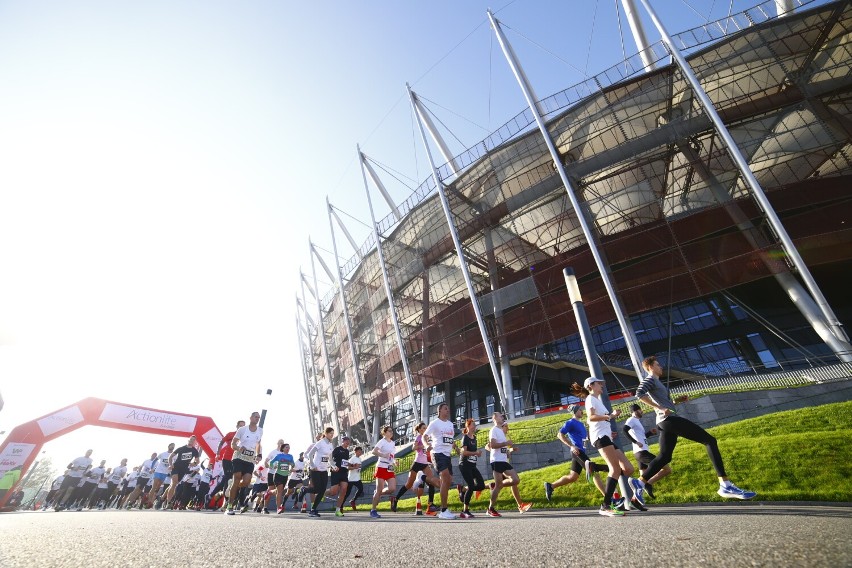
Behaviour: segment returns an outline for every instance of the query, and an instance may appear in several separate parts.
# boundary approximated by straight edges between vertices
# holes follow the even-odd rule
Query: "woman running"
[[[459,517],[465,519],[474,517],[469,508],[471,497],[485,489],[484,480],[477,466],[478,458],[482,456],[482,451],[477,449],[476,432],[477,428],[475,419],[466,419],[461,446],[460,470],[467,486],[462,488],[460,499],[464,505]]]
[[[434,495],[434,488],[439,487],[440,482],[438,478],[433,474],[430,462],[426,452],[426,446],[423,440],[423,434],[427,428],[425,422],[421,422],[413,429],[416,436],[413,448],[415,452],[415,458],[410,469],[408,478],[405,484],[398,492],[391,502],[391,510],[395,512],[398,500],[409,490],[414,486],[420,472],[424,472],[426,483],[430,484],[431,495]]]
[[[586,408],[590,439],[593,445],[600,453],[609,467],[609,471],[606,481],[603,503],[599,510],[599,514],[605,516],[623,516],[624,512],[613,506],[612,497],[622,471],[629,476],[633,471],[632,465],[623,453],[614,444],[611,438],[612,432],[610,424],[610,419],[619,417],[620,413],[617,409],[611,413],[608,412],[601,399],[604,381],[595,377],[590,377],[585,380],[583,388],[576,383],[571,386],[573,394],[586,401]]]
[[[313,494],[312,507],[308,514],[312,517],[320,517],[317,509],[323,498],[328,483],[329,477],[328,473],[330,458],[334,447],[331,441],[334,437],[335,430],[331,427],[327,427],[322,438],[320,438],[306,453],[306,457],[311,458],[310,487],[303,487],[300,493],[303,497],[306,494]]]
[[[376,486],[370,513],[370,517],[375,518],[381,518],[377,511],[377,505],[382,496],[386,494],[393,496],[396,490],[395,465],[395,459],[396,447],[393,440],[394,430],[390,425],[384,425],[381,430],[383,438],[378,441],[372,451],[373,455],[377,456],[378,460],[375,475]]]

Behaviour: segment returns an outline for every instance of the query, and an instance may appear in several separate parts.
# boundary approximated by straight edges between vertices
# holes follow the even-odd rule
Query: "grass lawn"
[[[718,439],[727,472],[732,481],[740,487],[758,492],[757,501],[785,501],[790,500],[852,502],[852,487],[847,483],[852,477],[852,465],[846,445],[852,434],[852,401],[798,410],[780,412],[716,427],[708,431]],[[675,473],[655,485],[656,500],[648,503],[679,503],[723,501],[716,493],[718,483],[704,446],[681,438],[676,448],[671,465]],[[593,486],[586,483],[583,475],[577,483],[556,489],[552,504],[544,499],[543,482],[554,481],[569,471],[564,463],[521,473],[520,492],[523,500],[533,502],[536,508],[589,507],[600,504],[601,496]],[[498,509],[514,509],[514,502],[508,489],[504,489],[499,496]],[[472,501],[472,510],[483,511],[487,505],[489,493],[486,489],[478,501]],[[400,510],[414,510],[414,499],[400,501]],[[457,491],[450,491],[450,506],[458,510]],[[654,444],[650,450],[655,453],[659,450]],[[380,508],[388,509],[385,499]]]

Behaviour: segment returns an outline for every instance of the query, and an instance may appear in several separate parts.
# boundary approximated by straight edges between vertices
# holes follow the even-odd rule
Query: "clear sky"
[[[224,432],[255,409],[268,408],[266,446],[281,436],[296,447],[308,445],[308,430],[294,320],[299,266],[309,267],[307,236],[329,251],[331,247],[324,197],[359,221],[343,217],[360,244],[366,238],[369,215],[355,155],[357,143],[372,158],[395,169],[403,182],[383,179],[399,202],[429,173],[426,158],[415,135],[404,86],[409,81],[447,128],[446,137],[457,154],[524,109],[524,102],[486,22],[487,1],[469,0],[331,2],[295,1],[6,2],[0,5],[0,389],[7,405],[0,413],[0,432],[88,396],[213,417]],[[540,97],[553,94],[623,59],[615,0],[502,1],[493,6]],[[88,427],[47,445],[46,452],[63,465],[89,448],[110,465],[127,456],[134,465],[170,439]],[[654,6],[673,32],[726,15],[731,0],[654,0]],[[636,52],[622,15],[626,53]],[[341,264],[354,253],[340,238]],[[733,0],[734,12],[754,3]],[[320,289],[327,292],[331,284],[321,275]],[[382,218],[388,210],[374,198]]]

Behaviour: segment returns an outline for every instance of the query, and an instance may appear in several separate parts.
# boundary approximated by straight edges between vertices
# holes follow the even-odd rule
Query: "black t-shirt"
[[[464,434],[462,441],[462,445],[463,449],[472,452],[477,452],[477,445],[476,438]],[[471,465],[475,466],[478,458],[474,455],[475,456],[463,456],[461,460],[461,465]]]
[[[198,450],[189,446],[184,446],[175,450],[172,455],[176,455],[173,464],[173,469],[182,470],[187,469],[191,461],[199,456]]]
[[[342,446],[338,446],[333,450],[332,455],[333,464],[339,468],[344,470],[344,467],[342,463],[344,460],[348,460],[350,454],[348,449],[347,449]]]

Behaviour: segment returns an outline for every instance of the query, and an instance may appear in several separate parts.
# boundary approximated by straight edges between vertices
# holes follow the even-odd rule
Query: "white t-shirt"
[[[209,484],[212,478],[212,473],[210,469],[209,468],[205,468],[199,477],[199,481],[203,483],[207,483]]]
[[[507,445],[503,447],[490,449],[490,463],[499,462],[508,462],[508,456],[509,448]],[[494,440],[498,443],[502,443],[507,441],[507,438],[501,427],[495,425],[489,432],[489,441]]]
[[[361,467],[354,469],[349,469],[348,474],[348,482],[355,482],[360,481],[361,477]],[[353,453],[348,460],[349,465],[361,465],[362,459],[358,457]]]
[[[251,431],[249,424],[238,429],[233,438],[238,441],[238,446],[234,453],[233,458],[251,462],[253,463],[257,447],[260,443],[264,431],[258,425],[255,431]]]
[[[611,438],[612,434],[611,426],[609,420],[593,421],[591,419],[592,414],[590,409],[594,408],[596,416],[607,416],[609,413],[601,400],[595,396],[589,395],[586,400],[587,417],[589,428],[589,438],[592,443],[601,438],[607,436]]]
[[[85,480],[89,483],[99,483],[102,477],[105,472],[105,468],[101,466],[96,467],[91,469],[85,473]]]
[[[126,486],[130,488],[135,488],[135,487],[137,483],[137,479],[139,476],[139,472],[135,471],[132,471],[128,476]]]
[[[61,485],[65,478],[65,475],[59,475],[54,481],[51,487],[51,490],[58,490],[61,486]]]
[[[146,479],[150,478],[157,463],[157,458],[144,461],[141,468],[139,476]]]
[[[374,448],[382,454],[390,454],[390,457],[382,457],[382,455],[378,455],[377,467],[381,467],[393,472],[395,464],[394,456],[396,452],[396,447],[394,441],[382,438],[375,444]]]
[[[168,451],[160,453],[157,457],[157,463],[155,473],[160,474],[168,474],[170,470],[169,461],[170,456],[171,452]]]
[[[92,459],[84,456],[83,457],[79,457],[72,461],[71,466],[71,470],[68,474],[69,477],[80,478],[82,477],[84,472],[90,467],[92,463]]]
[[[305,463],[306,462],[296,459],[290,475],[290,480],[294,480],[299,481],[303,479]]]
[[[315,443],[312,450],[313,456],[311,463],[312,469],[316,471],[328,471],[331,453],[333,452],[334,447],[330,441],[324,437]]]
[[[437,419],[430,423],[424,435],[429,436],[432,449],[432,453],[441,453],[450,456],[451,454],[455,431],[452,421]]]
[[[114,469],[109,477],[108,481],[113,484],[118,485],[127,472],[127,466],[119,466]]]
[[[648,451],[648,447],[646,441],[646,432],[641,422],[641,420],[632,415],[625,421],[625,425],[629,426],[632,438],[639,442],[639,444],[633,443],[632,445],[632,449],[634,453],[642,451]]]

